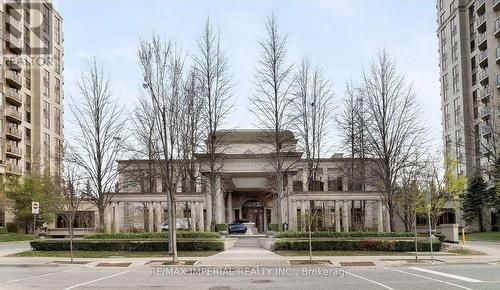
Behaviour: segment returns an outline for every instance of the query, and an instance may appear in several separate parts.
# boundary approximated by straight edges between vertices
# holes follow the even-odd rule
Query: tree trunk
[[[176,239],[176,222],[173,222],[173,226],[169,229],[169,232],[171,232],[172,238],[172,260],[174,264],[176,264],[178,260],[177,254]],[[176,212],[176,210],[175,197],[171,196],[171,203],[170,220],[173,221],[175,220]]]
[[[210,181],[211,201],[211,206],[212,210],[211,217],[210,231],[214,232],[216,229],[216,223],[217,203],[217,195],[216,182],[216,178],[215,173],[211,173],[210,176]]]
[[[100,206],[98,207],[99,221],[99,228],[96,230],[99,232],[104,232],[105,230],[105,206]]]
[[[74,256],[73,247],[73,238],[74,234],[73,227],[73,219],[70,219],[69,224],[70,243],[70,251],[71,263],[73,263]]]

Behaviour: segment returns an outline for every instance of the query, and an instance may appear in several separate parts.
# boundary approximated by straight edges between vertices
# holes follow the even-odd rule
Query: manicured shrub
[[[74,249],[80,251],[161,251],[166,251],[168,248],[168,242],[163,240],[134,241],[126,240],[74,240]],[[224,241],[213,240],[185,241],[179,240],[177,243],[177,249],[181,251],[219,251],[224,249]],[[69,251],[69,240],[44,240],[42,241],[34,241],[30,242],[32,249],[38,251]]]
[[[228,224],[224,223],[220,224],[216,224],[215,226],[216,230],[216,232],[227,231],[228,231]]]
[[[99,233],[87,235],[83,238],[91,240],[97,239],[167,239],[167,232],[158,233],[150,232],[135,233],[127,232],[123,232],[121,233]],[[203,232],[181,231],[177,231],[176,234],[177,238],[184,239],[216,239],[220,238],[220,234],[212,232]]]
[[[268,226],[268,230],[271,231],[277,232],[281,229],[279,229],[279,225],[277,224],[269,224]]]
[[[7,229],[3,227],[0,227],[0,234],[7,234]]]
[[[315,240],[311,242],[313,251],[397,251],[401,252],[408,251],[414,251],[414,242],[412,241],[373,240]],[[274,243],[274,250],[288,250],[295,251],[308,250],[309,246],[308,241],[304,240],[279,240]],[[418,242],[419,251],[430,251],[430,243],[426,242]],[[434,243],[433,246],[435,251],[439,251],[441,248],[441,243]]]
[[[328,238],[333,237],[331,238],[352,237],[413,237],[415,233],[397,232],[339,232],[323,231],[318,232],[311,232],[311,236],[314,238]],[[290,231],[287,232],[278,232],[274,234],[274,238],[306,238],[310,237],[308,232]]]

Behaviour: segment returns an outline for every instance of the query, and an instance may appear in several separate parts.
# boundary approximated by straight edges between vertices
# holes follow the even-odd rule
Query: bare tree
[[[333,114],[333,95],[330,82],[323,76],[319,67],[311,68],[308,60],[304,59],[299,67],[293,92],[295,98],[293,103],[296,114],[294,117],[294,127],[299,138],[299,145],[305,154],[305,161],[307,165],[307,185],[306,196],[311,191],[323,191],[320,177],[321,175],[319,166],[321,159],[328,150],[326,141],[329,131]],[[316,206],[315,201],[310,201],[308,222],[310,261],[312,261],[312,245],[311,228],[313,220],[318,213]],[[327,172],[322,172],[323,176],[327,176]]]
[[[394,231],[395,221],[397,179],[402,171],[414,162],[413,157],[422,147],[425,130],[422,125],[421,116],[412,87],[406,83],[404,76],[398,72],[395,64],[386,51],[379,51],[378,59],[372,63],[369,72],[364,74],[363,79],[362,92],[368,104],[368,112],[371,122],[367,132],[367,144],[369,155],[375,158],[377,162],[369,162],[372,171],[377,180],[377,185],[381,193],[381,197],[388,209],[390,222],[390,230]]]
[[[151,41],[142,41],[138,52],[139,60],[144,80],[143,86],[151,99],[153,114],[156,125],[156,131],[160,146],[157,162],[158,166],[159,176],[162,182],[162,189],[167,193],[169,219],[169,247],[171,248],[173,261],[177,263],[176,230],[176,197],[177,185],[181,178],[182,158],[181,138],[183,122],[184,102],[182,97],[184,61],[181,51],[171,42],[163,41],[157,36],[153,36]]]
[[[283,183],[286,157],[292,149],[289,144],[293,142],[293,135],[289,131],[292,122],[289,119],[293,98],[290,93],[293,83],[293,66],[287,64],[286,59],[287,51],[286,47],[287,43],[287,36],[282,34],[279,28],[275,17],[272,14],[267,20],[265,25],[266,29],[266,37],[258,43],[262,51],[258,63],[258,67],[255,76],[255,81],[256,91],[250,99],[252,106],[251,110],[257,118],[257,126],[263,129],[263,138],[271,140],[271,144],[270,149],[273,155],[270,161],[274,171],[275,188],[274,191],[277,212],[276,210],[278,225],[281,229],[282,220],[281,213],[281,201],[284,197]]]
[[[215,230],[216,216],[217,208],[222,205],[219,205],[222,193],[217,188],[219,185],[217,181],[219,175],[222,167],[222,157],[223,147],[222,140],[226,134],[218,131],[229,113],[232,106],[230,103],[231,91],[231,82],[227,60],[225,53],[221,47],[220,33],[215,32],[208,17],[198,41],[198,51],[194,58],[196,74],[200,88],[200,97],[202,101],[201,116],[201,122],[204,126],[203,131],[203,135],[206,141],[203,150],[205,158],[202,160],[209,166],[208,179],[210,188],[211,206],[207,208],[207,224],[213,232]]]
[[[96,206],[99,213],[99,231],[104,230],[105,209],[115,193],[117,179],[119,172],[116,162],[123,154],[123,143],[126,138],[126,122],[123,116],[123,111],[114,98],[110,78],[94,57],[88,64],[77,84],[80,93],[79,102],[71,106],[78,132],[73,136],[70,159],[78,165],[83,174],[82,178],[89,180],[90,184],[89,198]]]

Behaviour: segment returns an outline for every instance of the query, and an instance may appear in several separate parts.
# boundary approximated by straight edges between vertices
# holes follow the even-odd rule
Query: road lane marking
[[[479,283],[483,283],[484,281],[479,280],[461,276],[457,275],[440,272],[423,268],[415,267],[409,267],[409,269],[411,269],[419,271],[428,273],[442,276],[455,279],[464,281],[468,282]]]
[[[62,290],[67,290],[76,288],[82,286],[90,284],[107,279],[111,278],[131,272],[131,270],[127,270],[129,271],[125,271],[111,275],[107,276],[97,279],[79,284],[71,286],[72,287],[65,288]]]
[[[460,285],[445,281],[429,277],[401,270],[390,268],[385,267],[385,269],[402,273],[406,274],[411,275],[429,280],[442,283],[460,288],[468,290],[475,290],[471,288],[470,288]]]
[[[361,276],[354,274],[351,272],[352,273],[348,273],[348,274],[358,278],[372,283],[378,285],[382,287],[390,290],[394,290],[394,289],[388,286],[378,282]]]
[[[17,279],[9,280],[4,283],[13,283],[30,279],[40,277],[55,275],[61,273],[72,271],[73,270],[65,270],[61,271],[42,274],[31,276],[26,277]]]

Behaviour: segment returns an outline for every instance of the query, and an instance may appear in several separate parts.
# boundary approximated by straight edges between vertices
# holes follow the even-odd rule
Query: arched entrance
[[[256,223],[255,224],[258,231],[259,232],[263,232],[264,230],[264,208],[263,203],[257,200],[249,200],[245,202],[244,202],[242,206],[242,217]]]

